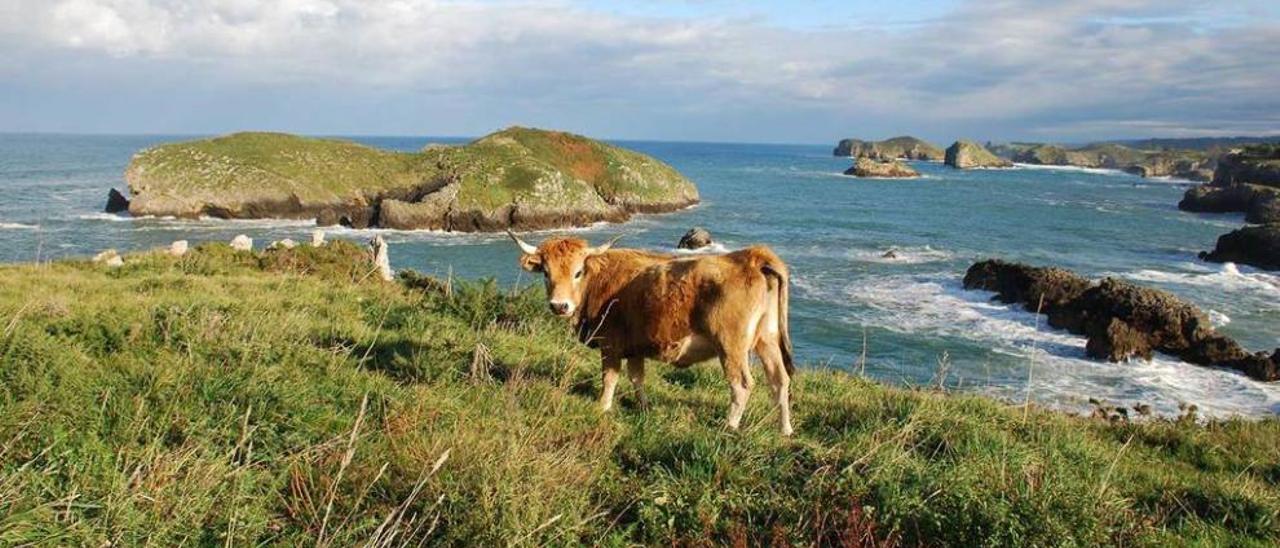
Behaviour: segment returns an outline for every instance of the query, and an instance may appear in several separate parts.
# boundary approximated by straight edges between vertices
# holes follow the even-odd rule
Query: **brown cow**
[[[782,434],[791,435],[789,392],[790,378],[794,373],[788,327],[788,273],[786,265],[767,247],[757,246],[721,255],[679,257],[631,249],[610,249],[613,241],[593,248],[579,238],[551,238],[535,247],[510,234],[523,252],[519,262],[525,270],[544,273],[549,305],[554,314],[574,320],[580,340],[601,350],[603,369],[602,410],[610,410],[621,365],[624,359],[641,406],[647,406],[643,388],[645,358],[651,358],[684,367],[718,356],[732,391],[727,426],[737,430],[753,383],[748,356],[753,349],[761,361],[780,412]]]

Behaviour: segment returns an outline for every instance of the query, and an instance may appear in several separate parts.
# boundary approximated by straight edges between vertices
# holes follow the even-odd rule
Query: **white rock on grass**
[[[390,266],[389,259],[388,245],[381,235],[377,235],[370,241],[370,245],[373,255],[373,262],[381,278],[385,281],[390,281],[394,279],[394,276]]]
[[[94,256],[92,260],[94,263],[103,264],[109,267],[119,267],[124,265],[123,259],[115,249],[107,249]]]
[[[188,251],[189,245],[187,240],[178,240],[171,243],[168,253],[175,257],[183,257]]]
[[[273,241],[268,247],[268,249],[292,249],[298,245],[294,240],[286,238],[282,240],[277,241]]]
[[[231,240],[230,245],[235,251],[252,251],[253,247],[253,240],[246,235],[240,234]]]
[[[314,247],[319,247],[325,245],[325,231],[318,229],[312,232],[311,237],[311,245]]]

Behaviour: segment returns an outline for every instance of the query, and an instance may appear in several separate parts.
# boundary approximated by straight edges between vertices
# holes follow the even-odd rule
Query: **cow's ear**
[[[521,267],[525,270],[531,272],[541,272],[543,269],[543,263],[541,255],[536,253],[534,254],[522,254],[519,260]]]

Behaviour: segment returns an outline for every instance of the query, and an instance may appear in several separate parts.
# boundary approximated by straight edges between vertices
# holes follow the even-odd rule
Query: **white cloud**
[[[484,2],[479,4],[434,0],[14,0],[0,24],[0,53],[35,59],[45,56],[101,56],[172,72],[177,66],[200,76],[255,86],[310,86],[340,93],[363,90],[400,90],[520,103],[541,111],[594,102],[635,109],[638,117],[649,107],[703,112],[733,104],[772,109],[829,112],[829,118],[895,120],[904,126],[954,127],[958,131],[1031,124],[1027,132],[1081,128],[1102,132],[1111,119],[1116,131],[1133,131],[1135,119],[1184,128],[1203,122],[1219,129],[1236,121],[1241,129],[1257,130],[1257,121],[1240,110],[1280,107],[1280,24],[1274,17],[1232,18],[1226,15],[1255,13],[1242,3],[1236,11],[1215,5],[1212,14],[1184,1],[1117,0],[1052,3],[1029,0],[972,1],[917,24],[879,29],[869,20],[848,28],[799,29],[771,25],[768,18],[707,19],[622,15],[565,3]],[[22,71],[27,64],[17,63],[7,71]]]

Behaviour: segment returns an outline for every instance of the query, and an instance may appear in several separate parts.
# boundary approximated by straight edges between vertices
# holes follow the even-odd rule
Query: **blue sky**
[[[314,134],[475,135],[515,124],[564,129],[604,138],[825,143],[847,136],[875,138],[912,134],[945,143],[954,139],[1078,141],[1125,137],[1275,134],[1280,125],[1280,2],[1247,0],[1208,3],[1179,0],[986,0],[736,2],[716,0],[601,1],[279,0],[0,0],[0,131],[116,133],[216,133],[256,128]]]

